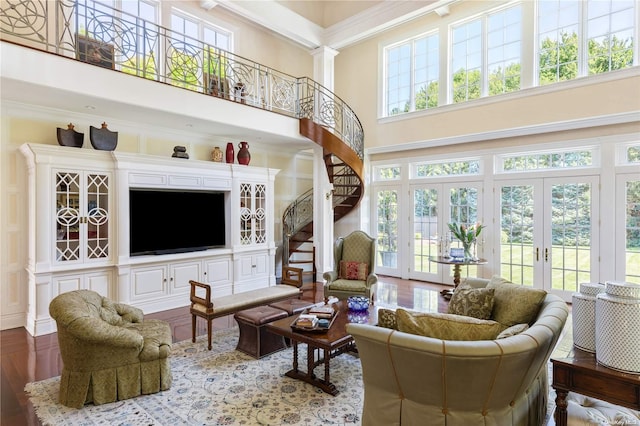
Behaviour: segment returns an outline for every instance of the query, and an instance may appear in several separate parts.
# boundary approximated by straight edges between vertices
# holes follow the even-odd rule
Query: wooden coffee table
[[[330,328],[325,332],[300,331],[296,329],[292,329],[291,324],[297,319],[298,315],[293,316],[272,322],[265,325],[269,332],[289,338],[293,346],[293,368],[284,374],[289,377],[307,382],[334,396],[340,393],[330,379],[330,359],[348,351],[355,351],[355,345],[353,337],[346,332],[346,324],[350,322],[346,301],[340,301],[335,303],[338,312]],[[307,362],[306,371],[301,371],[299,367],[298,354],[298,346],[301,342],[307,345]],[[377,310],[374,306],[369,308],[368,324],[377,324]],[[314,369],[320,365],[324,365],[324,378],[319,378],[314,373]]]
[[[569,391],[570,391],[640,411],[640,375],[620,372],[598,364],[595,354],[584,351],[574,347],[567,358],[551,358],[553,373],[552,385],[556,392],[556,409],[554,415],[556,426],[567,426],[567,403],[566,398]]]

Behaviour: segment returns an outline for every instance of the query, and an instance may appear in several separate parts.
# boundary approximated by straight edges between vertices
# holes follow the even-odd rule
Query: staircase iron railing
[[[288,206],[283,213],[283,217],[282,221],[283,225],[283,252],[285,256],[289,256],[290,244],[290,238],[307,225],[313,220],[313,189],[310,189],[301,195]]]

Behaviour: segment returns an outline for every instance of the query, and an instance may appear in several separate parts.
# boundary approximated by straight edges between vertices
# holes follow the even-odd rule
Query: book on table
[[[301,314],[296,321],[296,325],[300,327],[307,327],[311,328],[316,326],[318,322],[318,318],[316,315],[312,314]]]
[[[308,312],[308,314],[315,315],[320,319],[322,318],[327,319],[331,319],[335,313],[335,309],[331,306],[315,306],[311,308],[310,308]]]

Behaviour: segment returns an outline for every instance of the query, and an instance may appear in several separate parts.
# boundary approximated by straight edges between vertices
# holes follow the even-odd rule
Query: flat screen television
[[[167,254],[206,250],[226,246],[226,237],[225,192],[173,190],[163,190],[131,188],[129,194],[129,226],[130,256]]]

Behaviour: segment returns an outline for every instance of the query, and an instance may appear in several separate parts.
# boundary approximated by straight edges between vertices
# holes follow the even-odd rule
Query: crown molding
[[[251,1],[233,0],[217,0],[218,5],[232,12],[285,37],[309,49],[314,49],[323,45],[323,28],[290,10],[274,0]]]
[[[309,49],[315,49],[321,46],[328,46],[333,49],[340,49],[363,40],[388,29],[430,13],[444,10],[451,4],[460,0],[404,0],[384,1],[379,4],[325,29],[301,16],[274,0],[249,1],[237,0],[201,0],[201,7],[208,10],[217,5],[285,37]]]
[[[401,1],[385,1],[345,20],[328,27],[324,32],[324,43],[335,49],[344,48],[389,29],[446,7],[454,1],[450,0],[432,0],[418,1],[405,0]]]

